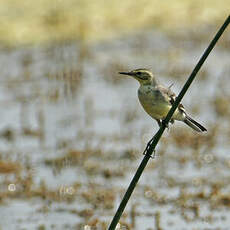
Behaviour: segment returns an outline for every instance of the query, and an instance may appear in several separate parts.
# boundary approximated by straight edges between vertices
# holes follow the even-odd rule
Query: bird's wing
[[[168,103],[173,104],[175,102],[176,98],[176,94],[171,90],[169,89],[171,88],[166,88],[160,85],[159,84],[158,89],[161,93],[161,94]]]
[[[170,86],[169,88],[165,88],[165,87],[159,85],[158,87],[165,99],[167,101],[172,105],[175,101],[177,97],[176,98],[176,94],[170,89]],[[185,109],[183,105],[181,104],[179,104],[178,108],[180,111],[185,113]]]

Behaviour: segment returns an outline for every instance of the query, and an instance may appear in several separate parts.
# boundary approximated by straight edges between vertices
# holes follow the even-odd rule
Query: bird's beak
[[[119,74],[132,76],[134,75],[130,72],[119,72]]]

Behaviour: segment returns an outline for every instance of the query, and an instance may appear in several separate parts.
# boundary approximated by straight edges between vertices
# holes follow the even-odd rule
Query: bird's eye
[[[137,72],[136,74],[140,76],[141,74],[141,72]]]

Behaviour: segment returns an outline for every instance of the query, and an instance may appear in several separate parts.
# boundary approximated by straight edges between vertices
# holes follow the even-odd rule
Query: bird
[[[164,87],[164,86],[160,84],[153,74],[149,69],[141,68],[126,72],[119,72],[119,74],[130,76],[137,80],[140,84],[138,91],[138,96],[140,103],[144,109],[151,117],[157,121],[160,128],[164,120],[176,99],[176,94],[170,89],[172,85],[168,87]],[[181,103],[175,111],[170,121],[173,124],[175,120],[183,122],[194,130],[198,132],[204,132],[208,130],[199,123],[190,117]]]

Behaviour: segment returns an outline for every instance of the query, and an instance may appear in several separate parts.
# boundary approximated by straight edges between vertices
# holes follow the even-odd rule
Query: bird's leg
[[[164,122],[164,120],[156,119],[156,120],[158,124],[160,128]],[[169,124],[166,125],[167,130],[169,130]],[[170,123],[173,123],[174,121],[175,120],[171,119]]]
[[[165,120],[162,120],[161,124],[164,125],[169,131],[169,124],[167,124],[166,125]]]
[[[156,119],[156,120],[158,124],[160,128],[162,124],[162,122],[160,119]]]

